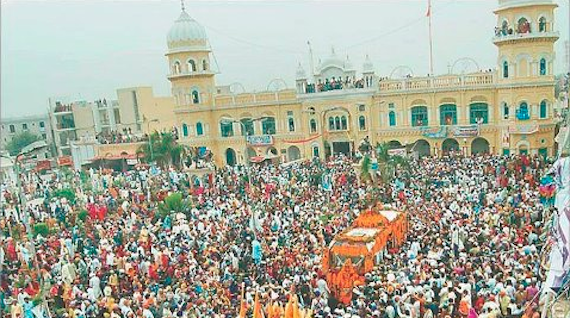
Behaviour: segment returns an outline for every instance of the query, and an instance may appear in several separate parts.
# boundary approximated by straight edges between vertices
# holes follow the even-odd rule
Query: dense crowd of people
[[[106,174],[92,169],[81,173],[55,174],[46,179],[34,174],[24,177],[24,189],[27,209],[20,209],[13,185],[3,186],[0,255],[0,311],[7,317],[44,317],[47,302],[52,317],[133,317],[156,318],[181,317],[238,317],[242,303],[247,304],[248,316],[252,313],[257,292],[264,307],[270,303],[284,304],[294,295],[301,308],[311,309],[313,317],[410,317],[536,317],[540,300],[541,281],[540,252],[551,207],[540,202],[539,182],[549,165],[540,157],[473,156],[418,159],[397,169],[395,178],[390,184],[374,185],[359,179],[359,172],[347,158],[339,157],[326,162],[316,159],[281,166],[223,167],[204,177],[193,177],[187,172],[141,168],[127,172]],[[354,287],[351,305],[339,304],[326,280],[321,265],[323,252],[335,235],[349,226],[354,218],[376,199],[408,214],[410,225],[407,241],[400,248],[389,251],[381,264],[365,275],[364,284]],[[49,234],[25,236],[40,223],[49,225]],[[65,189],[74,189],[75,199],[55,195]],[[168,204],[173,193],[180,193],[182,198],[178,205]]]

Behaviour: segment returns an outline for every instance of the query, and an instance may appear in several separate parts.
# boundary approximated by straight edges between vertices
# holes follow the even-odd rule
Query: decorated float
[[[364,275],[373,270],[374,266],[381,264],[385,255],[389,250],[397,248],[404,243],[408,229],[408,222],[406,214],[380,205],[375,208],[364,211],[357,217],[351,226],[336,236],[325,251],[323,257],[323,270],[327,277],[327,281],[333,295],[342,303],[349,304],[352,297],[352,288],[364,283]]]

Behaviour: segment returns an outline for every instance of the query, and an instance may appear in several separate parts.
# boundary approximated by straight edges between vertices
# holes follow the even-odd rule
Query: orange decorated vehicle
[[[364,283],[364,275],[372,270],[374,266],[380,264],[388,251],[400,246],[404,243],[408,229],[408,221],[405,213],[381,206],[362,212],[354,221],[352,225],[336,236],[325,251],[323,257],[323,270],[327,277],[327,281],[333,295],[341,302],[347,304],[351,301],[353,287]]]

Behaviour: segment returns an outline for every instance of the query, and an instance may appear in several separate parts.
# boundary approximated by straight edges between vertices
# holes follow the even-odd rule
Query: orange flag
[[[259,293],[257,289],[256,291],[254,303],[253,314],[253,318],[263,318],[263,314],[259,298]]]
[[[241,302],[239,316],[239,318],[245,318],[247,310],[245,300],[245,283],[242,283]]]

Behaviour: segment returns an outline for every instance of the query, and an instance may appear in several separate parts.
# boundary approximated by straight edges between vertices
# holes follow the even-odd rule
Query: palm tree
[[[398,167],[402,168],[407,170],[409,167],[409,163],[407,159],[401,156],[393,155],[395,156],[389,154],[389,147],[387,143],[378,143],[376,147],[376,151],[381,179],[384,183],[388,183],[392,181],[395,175],[396,169]]]
[[[178,143],[171,132],[160,132],[154,131],[149,137],[149,142],[141,145],[137,151],[137,154],[142,154],[145,162],[156,161],[158,165],[164,168],[172,164],[180,168],[183,157],[187,154],[187,147]],[[152,151],[151,153],[150,140],[152,141]]]

